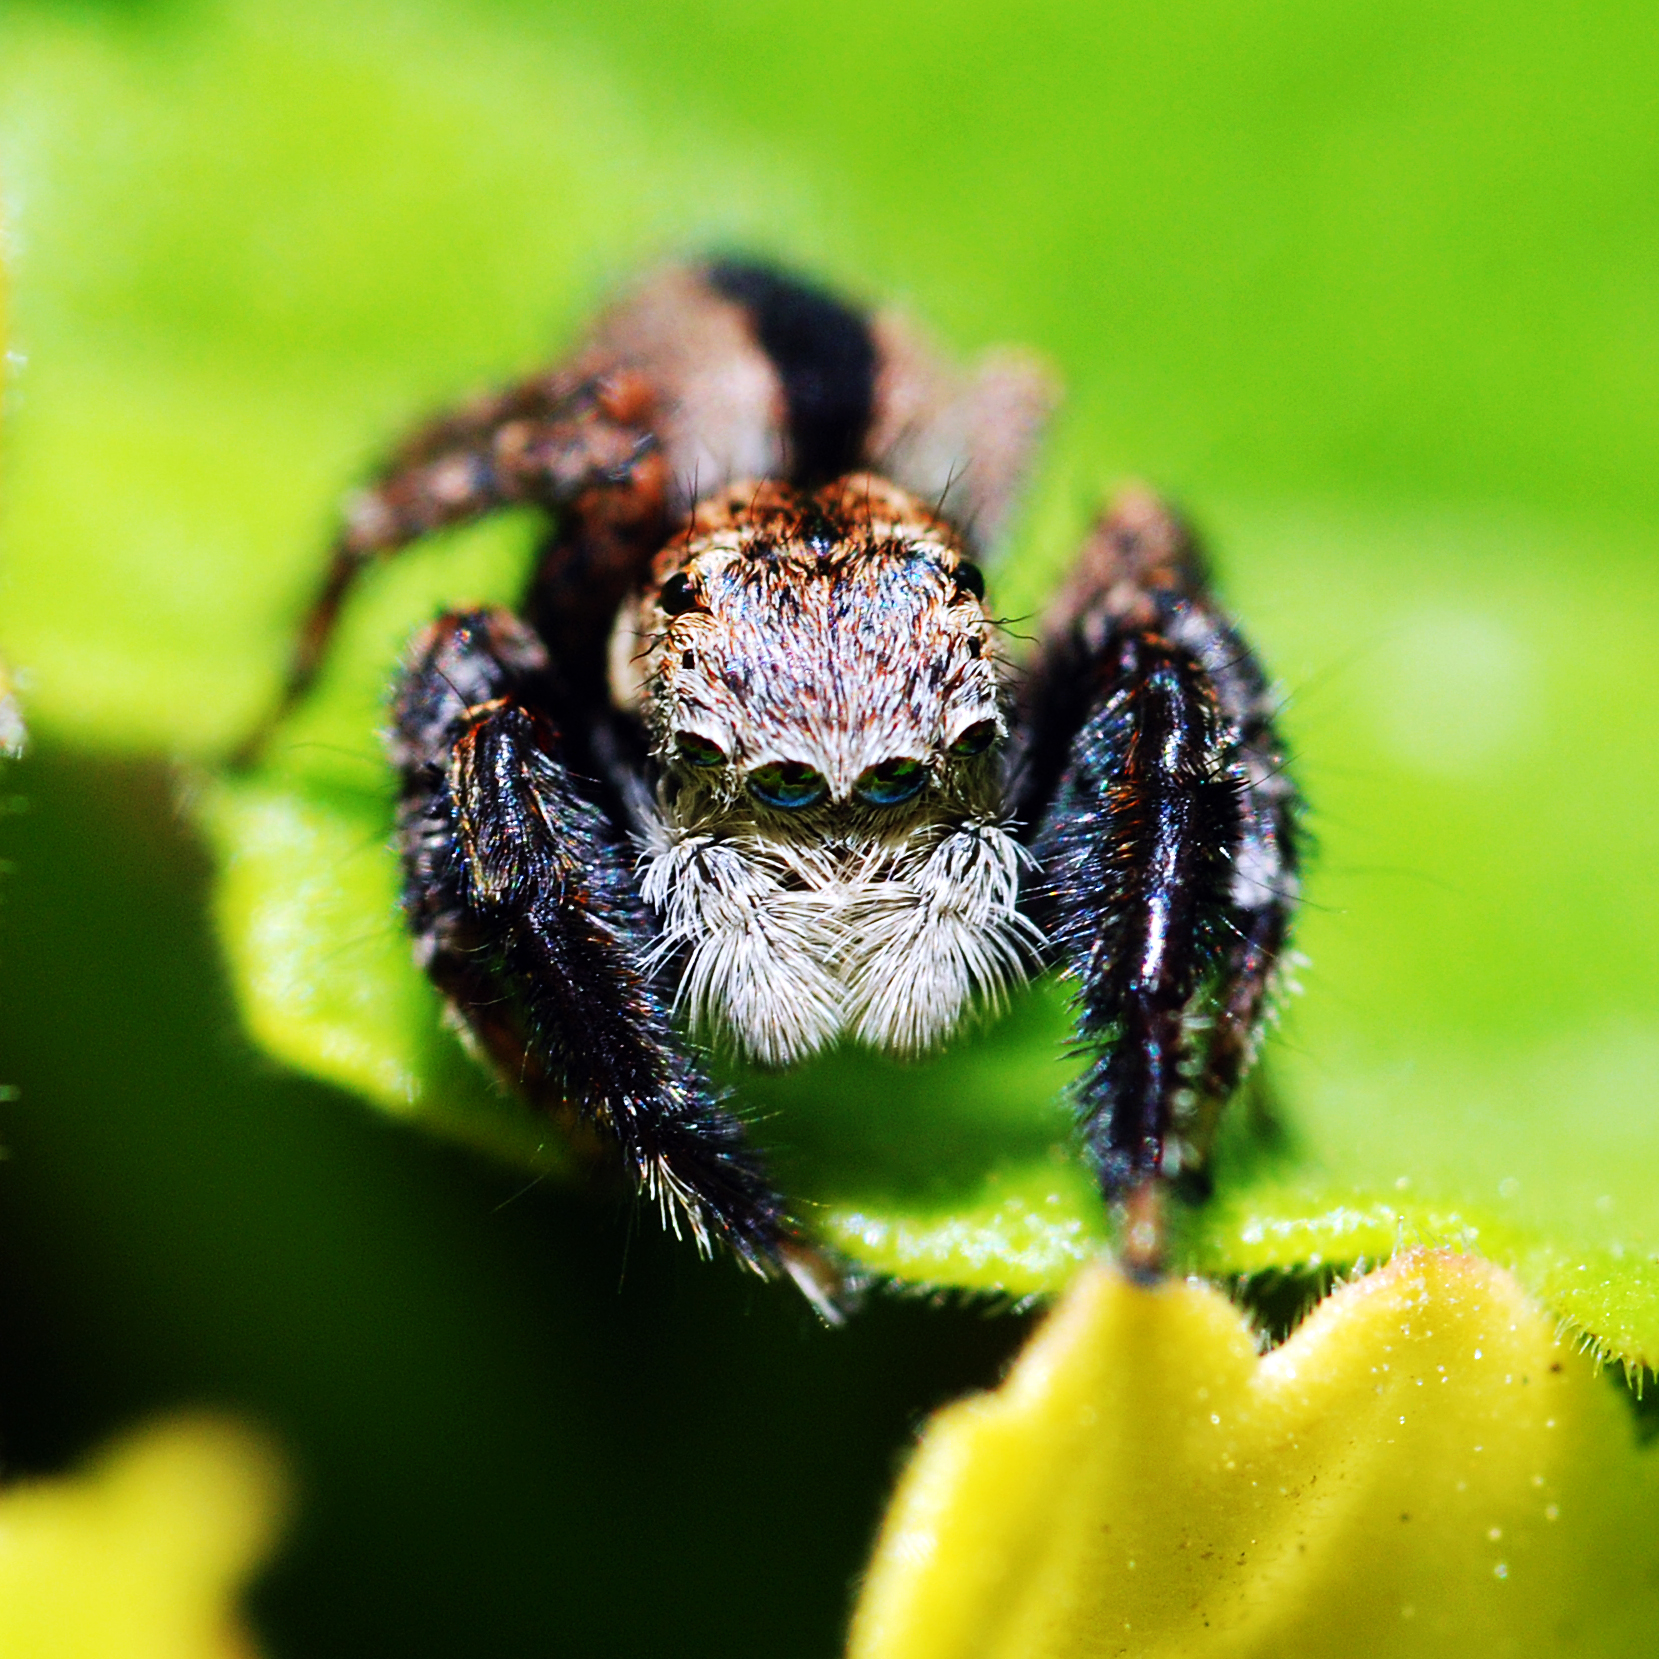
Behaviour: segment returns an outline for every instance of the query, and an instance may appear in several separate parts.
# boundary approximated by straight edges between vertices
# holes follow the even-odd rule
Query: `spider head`
[[[853,819],[896,827],[967,806],[994,786],[995,752],[1007,728],[995,634],[983,605],[983,583],[950,528],[909,496],[879,478],[856,474],[809,495],[780,484],[739,485],[703,505],[658,562],[655,581],[621,617],[613,647],[613,693],[645,718],[660,765],[706,816],[741,812],[776,827]]]

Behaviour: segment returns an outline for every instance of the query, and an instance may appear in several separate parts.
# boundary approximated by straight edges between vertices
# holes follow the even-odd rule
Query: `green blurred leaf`
[[[568,1160],[544,1121],[490,1083],[443,1025],[437,993],[414,968],[399,908],[400,875],[392,848],[392,789],[379,735],[386,679],[412,629],[448,602],[508,603],[522,581],[527,553],[522,525],[501,521],[433,545],[378,574],[362,604],[354,605],[320,691],[275,737],[272,762],[259,773],[199,781],[200,818],[218,853],[217,921],[230,952],[249,1026],[259,1042],[288,1063],[368,1097],[375,1105],[541,1171],[567,1168]]]
[[[343,487],[414,416],[548,355],[611,278],[677,244],[750,242],[917,309],[968,345],[1029,339],[1060,361],[1077,400],[995,598],[1016,616],[1041,603],[1103,485],[1126,468],[1183,491],[1214,538],[1228,595],[1291,692],[1287,716],[1318,842],[1300,943],[1312,962],[1272,1056],[1273,1120],[1234,1110],[1213,1203],[1183,1220],[1187,1262],[1215,1275],[1380,1258],[1406,1242],[1473,1243],[1622,1357],[1659,1359],[1659,959],[1659,747],[1653,744],[1659,595],[1651,526],[1659,339],[1645,305],[1659,229],[1645,111],[1654,44],[1611,13],[1567,32],[1546,8],[1397,11],[1385,20],[1307,5],[1247,22],[1216,3],[1172,20],[1064,7],[1013,29],[997,7],[958,7],[944,67],[931,11],[852,6],[830,40],[808,9],[694,6],[649,18],[577,7],[199,4],[127,15],[16,5],[0,21],[0,97],[19,351],[9,420],[0,645],[28,678],[31,722],[55,739],[213,759],[266,707]],[[200,783],[197,798],[225,869],[218,914],[251,1028],[274,1053],[402,1114],[542,1168],[561,1155],[461,1054],[400,938],[381,725],[384,690],[408,633],[444,604],[512,598],[531,554],[529,526],[510,521],[427,548],[368,582],[320,689],[257,779]],[[1103,1219],[1067,1143],[1063,994],[1051,985],[937,1066],[906,1068],[848,1053],[786,1077],[744,1080],[764,1140],[828,1237],[885,1273],[1024,1293],[1060,1285],[1105,1237]],[[791,98],[730,99],[735,59],[790,75]],[[939,99],[897,96],[944,74]]]

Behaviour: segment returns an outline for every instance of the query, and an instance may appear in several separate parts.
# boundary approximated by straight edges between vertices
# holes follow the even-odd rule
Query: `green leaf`
[[[504,520],[446,539],[379,573],[350,615],[319,692],[275,735],[267,764],[256,774],[201,779],[196,790],[201,822],[218,852],[217,923],[230,949],[246,1019],[255,1037],[282,1060],[362,1095],[380,1107],[541,1171],[564,1170],[570,1161],[546,1122],[490,1082],[444,1025],[437,993],[414,967],[399,908],[400,877],[392,843],[393,792],[379,734],[387,678],[413,628],[448,603],[506,604],[522,583],[529,553],[523,525]]]
[[[246,0],[123,15],[18,4],[0,18],[0,97],[17,350],[8,417],[0,647],[23,676],[31,725],[47,742],[172,751],[206,768],[267,708],[342,491],[412,418],[551,355],[610,280],[679,243],[766,247],[872,295],[902,295],[966,349],[1007,337],[1051,352],[1076,400],[992,597],[1007,614],[1030,615],[1059,576],[1104,485],[1127,469],[1181,492],[1213,537],[1226,593],[1291,696],[1286,716],[1317,839],[1299,944],[1311,961],[1270,1056],[1269,1109],[1234,1108],[1212,1203],[1181,1217],[1183,1262],[1216,1276],[1373,1260],[1411,1242],[1473,1244],[1622,1358],[1659,1359],[1659,884],[1659,746],[1652,742],[1659,615],[1651,454],[1659,435],[1643,237],[1659,227],[1642,124],[1646,46],[1618,53],[1630,79],[1562,109],[1553,100],[1605,47],[1549,23],[1401,14],[1386,31],[1340,7],[1296,21],[1294,38],[1326,41],[1330,73],[1284,85],[1281,25],[1208,7],[1174,57],[1151,16],[1058,8],[1013,36],[996,7],[957,8],[958,62],[995,64],[995,98],[914,99],[938,67],[927,8],[844,7],[832,40],[808,6],[666,15],[476,4],[259,7]],[[349,615],[327,679],[256,778],[197,778],[194,794],[224,870],[217,915],[250,1027],[274,1054],[406,1117],[539,1168],[562,1162],[540,1124],[486,1082],[446,1028],[399,935],[382,699],[408,633],[445,604],[512,599],[531,557],[531,527],[506,520],[374,573]],[[1059,1287],[1107,1236],[1068,1139],[1063,988],[1044,985],[995,1028],[927,1067],[843,1053],[790,1076],[741,1080],[763,1140],[824,1235],[882,1273],[1021,1294]],[[734,40],[794,89],[786,100],[728,97]]]
[[[1141,1289],[1103,1266],[1084,1274],[996,1392],[950,1405],[928,1427],[885,1520],[853,1624],[850,1659],[1074,1659],[1102,1653],[1252,1656],[1633,1655],[1648,1653],[1659,1608],[1659,1552],[1649,1522],[1659,1491],[1654,1452],[1637,1448],[1628,1409],[1512,1278],[1473,1256],[1408,1254],[1329,1297],[1283,1347],[1259,1358],[1241,1314],[1208,1286],[1173,1283]]]

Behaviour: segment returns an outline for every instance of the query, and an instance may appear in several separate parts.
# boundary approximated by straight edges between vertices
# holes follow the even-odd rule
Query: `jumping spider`
[[[480,609],[447,614],[418,636],[394,693],[392,731],[407,912],[419,959],[499,1070],[549,1111],[575,1109],[614,1135],[636,1180],[705,1249],[717,1239],[762,1275],[785,1269],[825,1308],[835,1283],[706,1077],[703,1055],[716,1042],[769,1066],[786,1065],[843,1036],[904,1056],[924,1052],[1042,966],[1075,980],[1081,1139],[1107,1198],[1125,1202],[1130,1265],[1157,1270],[1162,1183],[1201,1160],[1217,1113],[1253,1058],[1297,889],[1295,809],[1265,681],[1248,648],[1213,602],[1191,537],[1153,497],[1130,493],[1097,522],[1024,670],[1012,668],[974,557],[993,542],[1052,401],[1047,376],[1015,353],[957,372],[898,318],[868,314],[759,265],[720,262],[659,273],[604,315],[570,362],[438,419],[415,433],[353,505],[297,648],[284,709],[312,683],[346,592],[365,565],[441,527],[524,502],[554,516],[521,615]]]

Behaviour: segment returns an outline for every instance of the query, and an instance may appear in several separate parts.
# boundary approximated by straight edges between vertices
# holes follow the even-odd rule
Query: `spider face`
[[[700,507],[660,560],[656,579],[620,612],[611,649],[611,687],[616,705],[644,721],[657,760],[691,810],[764,819],[782,835],[809,821],[815,835],[839,826],[851,833],[879,833],[891,809],[904,806],[935,815],[957,802],[984,768],[967,764],[990,750],[1006,731],[1004,665],[973,568],[950,527],[882,479],[854,476],[809,495],[775,484],[739,487]]]
[[[1099,520],[1027,660],[1015,663],[987,608],[981,572],[1052,398],[1047,376],[1015,354],[958,371],[898,317],[866,314],[764,267],[727,263],[664,272],[607,315],[568,363],[439,419],[413,437],[352,511],[295,658],[290,701],[313,677],[342,599],[361,564],[433,529],[519,501],[541,506],[554,522],[521,617],[476,611],[443,617],[416,642],[393,706],[408,914],[418,956],[505,1077],[551,1109],[577,1108],[613,1133],[636,1179],[704,1243],[719,1237],[756,1271],[787,1270],[828,1310],[835,1276],[804,1237],[703,1070],[710,1046],[785,1066],[838,1039],[910,1056],[935,1045],[1040,967],[1068,975],[1076,988],[1077,1045],[1092,1061],[1077,1094],[1079,1139],[1107,1198],[1128,1204],[1130,1260],[1157,1267],[1161,1183],[1202,1157],[1215,1116],[1254,1055],[1296,891],[1295,812],[1265,679],[1212,598],[1192,539],[1159,502],[1132,492]]]
[[[648,730],[659,779],[641,887],[665,917],[658,953],[679,968],[675,999],[700,1037],[768,1065],[790,1064],[841,1034],[907,1054],[944,1040],[981,997],[995,1001],[1035,963],[1038,932],[1016,907],[1019,849],[1003,827],[999,744],[1007,723],[1004,665],[977,575],[953,529],[895,486],[868,475],[847,477],[810,494],[779,484],[739,485],[701,506],[659,559],[651,584],[621,611],[611,645],[612,698]]]

